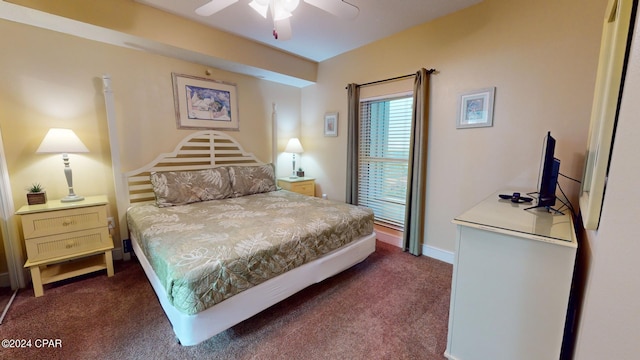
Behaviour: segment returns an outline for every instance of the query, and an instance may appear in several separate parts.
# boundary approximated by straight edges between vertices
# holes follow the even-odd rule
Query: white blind
[[[402,230],[404,226],[408,160],[410,141],[412,106],[413,99],[411,95],[404,95],[399,97],[361,101],[360,106],[359,165],[358,204],[369,207],[373,210],[376,222]]]

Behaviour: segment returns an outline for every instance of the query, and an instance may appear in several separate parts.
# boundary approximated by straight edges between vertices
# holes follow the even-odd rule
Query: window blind
[[[359,171],[358,204],[373,209],[376,222],[400,230],[404,228],[407,177],[411,127],[412,105],[413,100],[412,95],[404,95],[399,97],[365,100],[361,101],[360,108],[359,161]]]

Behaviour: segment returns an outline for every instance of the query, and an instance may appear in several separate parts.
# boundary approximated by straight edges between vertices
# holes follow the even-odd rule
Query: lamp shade
[[[291,138],[288,142],[284,150],[284,152],[291,153],[301,153],[304,151],[302,146],[298,138]]]
[[[45,136],[36,152],[37,153],[80,153],[89,152],[88,148],[86,147],[73,131],[69,129],[51,128]]]

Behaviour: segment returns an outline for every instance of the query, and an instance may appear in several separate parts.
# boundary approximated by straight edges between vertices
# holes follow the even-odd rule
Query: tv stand
[[[456,249],[453,270],[446,357],[451,360],[488,359],[495,360],[524,360],[559,359],[567,315],[577,244],[571,214],[561,215],[540,211],[521,211],[526,206],[498,199],[498,194],[512,193],[514,191],[502,191],[494,194],[453,220],[456,225]]]

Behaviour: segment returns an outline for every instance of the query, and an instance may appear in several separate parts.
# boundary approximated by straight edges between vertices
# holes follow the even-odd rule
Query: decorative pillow
[[[275,173],[273,164],[264,164],[266,165],[254,166],[232,166],[228,167],[233,192],[236,197],[253,194],[273,191],[277,190],[275,179]]]
[[[152,172],[150,177],[156,199],[156,202],[159,207],[164,207],[187,204],[195,202],[220,199],[232,197],[233,193],[230,182],[228,169],[225,166],[211,169],[188,171]]]

